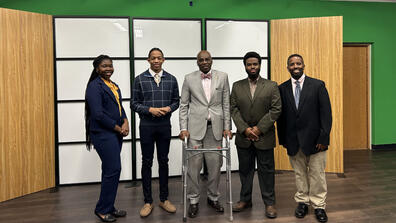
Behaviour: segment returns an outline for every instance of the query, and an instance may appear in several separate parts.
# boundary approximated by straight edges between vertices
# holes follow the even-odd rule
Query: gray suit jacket
[[[281,102],[279,90],[276,82],[261,78],[258,80],[253,99],[251,95],[249,83],[247,78],[236,82],[233,85],[231,96],[231,114],[237,128],[236,141],[236,145],[241,148],[246,148],[250,147],[251,143],[244,134],[244,131],[249,127],[257,126],[261,132],[261,134],[258,141],[253,143],[257,149],[269,149],[274,148],[276,143],[275,138],[275,131],[274,122],[277,120],[281,113]]]
[[[205,135],[207,127],[207,122],[208,114],[210,114],[212,125],[213,133],[216,140],[221,140],[223,131],[231,129],[230,106],[230,91],[228,77],[226,73],[214,70],[212,70],[211,89],[211,98],[209,102],[206,97],[203,89],[200,70],[193,72],[185,76],[184,82],[182,87],[179,111],[179,122],[181,130],[188,130],[192,139],[198,140],[202,140]]]

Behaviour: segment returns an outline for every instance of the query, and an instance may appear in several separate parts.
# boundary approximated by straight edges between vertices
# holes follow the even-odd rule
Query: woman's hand
[[[120,134],[124,137],[126,137],[129,133],[129,124],[127,119],[124,119],[124,122],[121,127],[121,130]]]

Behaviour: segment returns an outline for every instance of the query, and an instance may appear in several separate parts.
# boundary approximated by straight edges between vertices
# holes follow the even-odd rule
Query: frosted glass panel
[[[259,21],[255,22],[251,21],[216,21],[206,20],[207,38],[207,48],[211,53],[213,57],[242,57],[249,51],[256,51],[263,57],[268,57],[268,22],[264,21]]]
[[[92,61],[57,61],[57,88],[58,100],[84,100],[87,83],[93,69]],[[123,98],[130,98],[130,60],[113,60],[114,72],[111,78],[115,83],[119,85],[121,92]]]
[[[150,49],[154,47],[159,47],[163,52],[165,57],[195,57],[201,48],[201,21],[165,20],[135,19],[133,20],[134,56],[137,57],[147,57]]]
[[[95,57],[101,54],[106,54],[115,57],[129,57],[129,24],[128,19],[120,18],[55,18],[56,54],[57,58],[93,57]]]
[[[101,161],[96,151],[93,148],[91,151],[87,151],[84,144],[80,144],[76,145],[59,145],[59,161],[60,183],[61,184],[85,183],[92,182],[101,182]],[[132,179],[131,166],[131,143],[124,143],[121,153],[121,163],[122,169],[121,173],[120,180],[128,180]]]
[[[194,60],[166,60],[163,65],[163,69],[175,76],[178,82],[179,88],[179,96],[181,93],[182,86],[184,79],[185,75],[194,71],[198,69],[195,58]],[[171,119],[172,131],[172,136],[176,136],[180,133],[179,122],[179,110],[172,113]],[[136,76],[145,71],[149,68],[149,63],[145,60],[135,60],[135,76]],[[140,138],[139,128],[138,128],[140,121],[138,114],[134,113],[136,114],[136,138]]]
[[[238,170],[239,168],[239,163],[238,158],[237,151],[235,143],[235,136],[231,139],[230,143],[231,151],[231,170]],[[226,171],[226,158],[223,158],[223,165],[221,169],[221,171]],[[225,151],[224,154],[225,155],[226,155]],[[223,140],[224,142],[225,143],[225,140]],[[225,144],[223,145],[225,146]],[[235,182],[235,179],[234,180]]]
[[[85,112],[84,108],[85,104],[83,102],[77,103],[58,103],[58,128],[59,142],[66,142],[85,141],[85,129],[84,112]]]
[[[84,112],[85,112],[84,108],[85,104],[82,102],[78,102],[74,103],[58,103],[58,128],[59,142],[68,142],[85,141],[85,125]],[[131,124],[131,116],[131,111],[129,107],[130,103],[129,101],[124,101],[123,106],[127,115],[129,121]],[[123,139],[131,139],[131,134],[130,134]]]

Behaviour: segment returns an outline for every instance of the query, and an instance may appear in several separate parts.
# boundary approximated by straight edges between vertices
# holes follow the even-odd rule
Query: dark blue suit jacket
[[[279,139],[279,144],[285,147],[289,156],[294,156],[301,147],[303,153],[306,155],[314,154],[318,152],[316,148],[316,144],[329,145],[332,122],[331,106],[329,96],[323,81],[306,76],[304,82],[300,97],[299,108],[296,108],[295,101],[292,90],[292,85],[290,79],[283,83],[279,87],[282,104],[282,112],[280,117],[277,122],[278,135]]]
[[[116,124],[120,126],[122,125],[126,116],[124,109],[122,106],[122,98],[120,89],[118,89],[119,99],[121,106],[122,113],[120,117],[119,107],[114,95],[108,86],[104,82],[100,77],[99,77],[90,82],[86,90],[86,99],[88,103],[90,111],[90,132],[114,132],[114,128]]]

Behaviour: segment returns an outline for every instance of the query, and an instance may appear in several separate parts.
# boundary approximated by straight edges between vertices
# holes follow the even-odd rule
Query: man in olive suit
[[[239,172],[241,184],[240,201],[232,208],[235,213],[243,210],[252,206],[252,191],[255,166],[257,160],[258,176],[262,198],[266,206],[265,213],[268,218],[276,218],[277,214],[275,206],[275,193],[274,186],[275,182],[274,148],[276,143],[275,138],[275,128],[274,123],[281,114],[281,101],[277,83],[260,77],[261,58],[259,54],[255,52],[249,52],[245,55],[243,60],[248,77],[234,83],[232,88],[231,99],[231,115],[237,128],[236,138],[236,142],[239,164]]]

